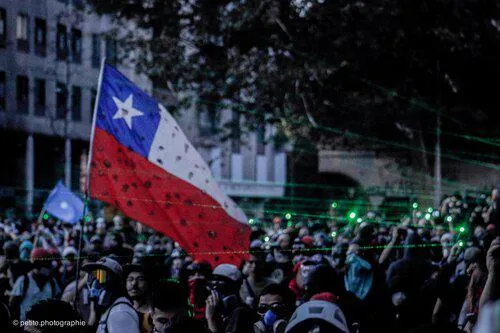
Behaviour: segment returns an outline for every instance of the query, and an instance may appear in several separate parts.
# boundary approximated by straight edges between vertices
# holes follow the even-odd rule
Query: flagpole
[[[104,57],[101,62],[100,70],[98,80],[98,84],[95,103],[94,106],[91,131],[89,147],[89,153],[87,163],[87,167],[85,171],[86,175],[85,185],[83,219],[85,219],[85,215],[87,214],[88,208],[90,184],[90,175],[92,155],[93,151],[92,149],[93,145],[97,113],[100,98],[102,83],[104,68],[106,60],[106,57]],[[82,220],[81,225],[77,255],[75,287],[75,291],[74,308],[76,309],[78,304],[79,298],[80,267],[81,252],[83,240],[84,226],[84,220]]]

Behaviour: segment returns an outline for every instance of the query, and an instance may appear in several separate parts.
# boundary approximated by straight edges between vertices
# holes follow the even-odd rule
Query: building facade
[[[79,191],[80,158],[83,152],[88,151],[93,110],[101,61],[105,57],[110,64],[117,64],[118,47],[115,37],[115,28],[108,18],[86,13],[83,1],[67,0],[0,0],[0,121],[2,148],[4,158],[0,181],[0,202],[3,207],[23,206],[28,213],[38,209],[57,180],[62,180],[74,190]],[[133,68],[119,66],[120,70],[145,90],[151,93],[151,83],[145,77],[134,74]]]
[[[135,73],[135,69],[119,63],[119,46],[115,37],[122,27],[117,27],[108,17],[95,15],[86,11],[83,0],[0,0],[0,132],[3,166],[0,175],[0,206],[24,208],[28,213],[38,212],[48,193],[58,180],[62,180],[76,192],[80,189],[81,155],[88,151],[93,110],[101,61],[105,56],[107,62],[115,65],[130,79],[148,93],[153,94],[152,83],[147,77]],[[284,151],[276,151],[263,139],[272,134],[273,128],[267,127],[258,133],[251,134],[242,141],[238,140],[221,142],[207,123],[203,110],[189,108],[179,112],[179,122],[186,134],[209,164],[224,190],[231,196],[254,199],[262,203],[268,198],[283,196],[286,177],[286,155]],[[223,121],[232,115],[230,111],[221,113],[219,120]]]

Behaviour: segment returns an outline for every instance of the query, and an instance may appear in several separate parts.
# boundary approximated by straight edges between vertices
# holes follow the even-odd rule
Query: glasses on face
[[[283,310],[283,306],[281,303],[277,302],[270,304],[259,304],[257,310],[258,314],[263,315],[268,311],[270,310],[274,312],[274,313],[278,313],[282,311]]]

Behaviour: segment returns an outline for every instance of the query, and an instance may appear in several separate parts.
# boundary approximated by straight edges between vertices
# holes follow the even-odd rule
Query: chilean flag
[[[248,248],[250,231],[245,214],[230,198],[221,191],[212,175],[208,166],[189,141],[167,109],[138,88],[122,74],[112,66],[106,65],[102,69],[100,86],[91,142],[91,155],[89,185],[89,195],[93,198],[115,205],[128,216],[168,236],[180,244],[183,249],[198,259],[206,260],[215,265],[219,263],[229,263],[238,264]]]

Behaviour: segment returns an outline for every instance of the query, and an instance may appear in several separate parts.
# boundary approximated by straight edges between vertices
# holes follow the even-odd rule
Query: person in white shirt
[[[83,269],[89,273],[87,281],[91,303],[90,310],[90,316],[88,322],[89,326],[95,326],[97,333],[140,333],[139,321],[139,317],[130,300],[127,295],[123,279],[123,271],[121,266],[116,260],[106,257],[95,262],[84,265]]]

